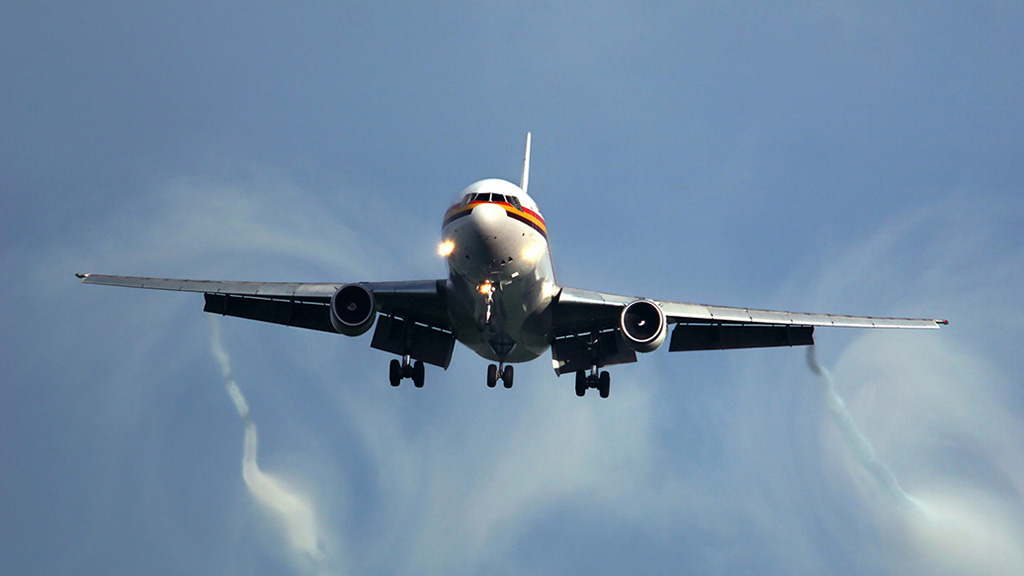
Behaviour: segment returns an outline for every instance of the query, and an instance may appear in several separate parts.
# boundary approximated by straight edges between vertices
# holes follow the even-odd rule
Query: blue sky
[[[0,20],[0,262],[6,275],[0,328],[0,573],[302,574],[493,573],[1014,574],[1024,569],[1024,366],[1019,351],[1024,311],[1024,111],[1024,10],[1016,3],[908,4],[835,2],[757,3],[395,3],[238,6],[232,3],[4,3]],[[612,398],[575,398],[570,379],[555,377],[546,358],[518,367],[514,390],[485,388],[485,361],[460,348],[447,372],[430,368],[425,389],[387,386],[386,355],[355,339],[228,319],[211,326],[198,296],[80,286],[73,272],[259,280],[337,281],[434,278],[445,274],[435,250],[443,211],[460,188],[485,176],[518,179],[524,135],[534,132],[531,192],[547,218],[559,280],[567,285],[674,300],[839,313],[946,317],[952,325],[935,333],[819,329],[817,354],[871,453],[863,450],[801,349],[651,355],[613,371]],[[210,339],[217,329],[258,435],[258,472],[242,450],[253,439],[230,397]],[[880,463],[898,479],[904,499],[880,481]]]

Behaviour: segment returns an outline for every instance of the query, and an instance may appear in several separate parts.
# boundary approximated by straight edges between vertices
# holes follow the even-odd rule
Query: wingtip
[[[75,273],[75,277],[83,280],[87,278],[87,277],[91,275],[87,273]]]
[[[949,325],[949,321],[946,319],[939,319],[935,320],[935,322],[940,325],[946,326]]]

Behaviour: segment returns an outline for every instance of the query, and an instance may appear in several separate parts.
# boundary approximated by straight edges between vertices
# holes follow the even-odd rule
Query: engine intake
[[[356,336],[361,335],[368,331],[376,318],[376,309],[375,300],[371,291],[359,284],[349,284],[339,288],[331,298],[330,307],[330,317],[332,325],[339,333],[349,336]]]
[[[655,351],[664,343],[667,333],[666,317],[660,306],[649,300],[636,300],[625,307],[622,311],[620,321],[621,330],[627,345],[634,351],[645,353]]]

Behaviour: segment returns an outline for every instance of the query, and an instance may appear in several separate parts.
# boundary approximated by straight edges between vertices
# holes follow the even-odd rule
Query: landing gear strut
[[[491,388],[495,387],[499,379],[503,382],[503,386],[508,390],[513,386],[514,370],[514,366],[505,366],[503,362],[499,365],[492,364],[488,366],[487,375],[487,386]]]
[[[608,398],[610,391],[610,374],[606,371],[598,371],[598,367],[594,365],[589,376],[583,369],[576,372],[575,385],[575,389],[577,397],[583,397],[588,388],[593,388],[598,390],[601,398]]]
[[[410,356],[404,356],[401,362],[397,359],[392,359],[389,368],[389,379],[391,386],[396,387],[400,385],[402,379],[407,378],[412,379],[415,387],[422,388],[425,380],[425,370],[422,362],[418,360],[412,363]]]

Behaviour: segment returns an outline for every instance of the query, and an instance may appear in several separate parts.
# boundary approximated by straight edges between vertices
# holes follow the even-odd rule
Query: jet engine
[[[376,307],[375,300],[371,291],[359,284],[347,284],[338,289],[332,297],[330,303],[330,317],[332,325],[339,333],[349,336],[359,336],[368,331],[376,318]]]
[[[637,352],[647,353],[658,349],[664,342],[668,333],[665,314],[657,304],[649,300],[636,300],[623,308],[620,320],[620,327],[626,343],[631,349]]]

